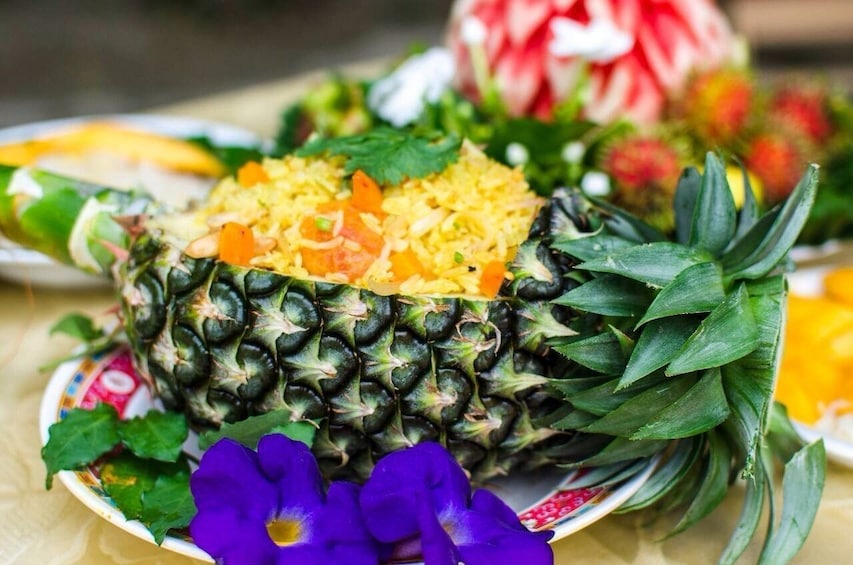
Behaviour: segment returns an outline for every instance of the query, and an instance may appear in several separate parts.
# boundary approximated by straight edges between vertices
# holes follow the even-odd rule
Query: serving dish
[[[106,114],[51,120],[10,127],[0,130],[0,145],[37,139],[88,124],[99,123],[112,123],[143,132],[181,139],[205,137],[214,145],[223,146],[258,147],[263,145],[261,138],[254,133],[245,129],[216,122],[185,117],[138,114]],[[18,283],[56,289],[95,289],[108,287],[109,282],[100,277],[93,276],[59,263],[38,252],[22,248],[4,238],[0,235],[0,278]]]
[[[658,460],[652,459],[633,467],[617,481],[580,485],[586,473],[553,468],[533,472],[517,473],[486,485],[518,512],[520,520],[530,529],[555,531],[554,542],[588,526],[615,510],[640,488],[653,473]],[[120,347],[109,352],[92,357],[84,357],[63,363],[54,372],[47,386],[41,402],[39,423],[42,442],[47,443],[50,425],[60,420],[74,407],[91,408],[102,401],[113,405],[123,419],[139,415],[157,408],[147,385],[133,369],[130,353],[126,348]],[[58,472],[58,478],[71,493],[95,513],[133,535],[153,543],[153,537],[140,522],[127,520],[105,493],[95,471],[88,469]],[[195,545],[189,537],[173,532],[162,544],[163,548],[189,557],[210,561],[210,557]]]

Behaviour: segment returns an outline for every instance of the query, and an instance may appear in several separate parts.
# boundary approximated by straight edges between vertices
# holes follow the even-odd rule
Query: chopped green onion
[[[333,225],[333,221],[328,218],[321,216],[315,216],[315,225],[317,229],[324,232],[328,232],[332,230]]]
[[[460,264],[464,261],[464,257],[461,252],[456,251],[454,254],[453,258],[455,263]]]

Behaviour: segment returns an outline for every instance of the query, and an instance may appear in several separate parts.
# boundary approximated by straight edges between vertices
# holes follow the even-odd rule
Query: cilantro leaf
[[[142,500],[145,493],[153,489],[160,476],[173,474],[187,470],[189,466],[184,458],[177,463],[165,463],[140,458],[126,450],[104,462],[100,469],[100,479],[105,492],[110,496],[127,519],[140,519],[143,506]]]
[[[295,440],[301,441],[310,447],[313,442],[314,433],[309,433],[304,427],[315,428],[310,422],[292,422],[293,413],[285,409],[281,409],[251,417],[233,424],[225,423],[217,430],[208,431],[201,434],[199,438],[199,448],[205,450],[222,438],[230,438],[252,449],[256,449],[258,442],[262,436],[272,432],[281,433]]]
[[[182,445],[188,436],[188,429],[185,417],[181,413],[171,412],[166,413],[153,410],[141,417],[137,417],[119,422],[118,427],[118,433],[123,443],[135,454],[140,457],[162,461],[175,461],[181,453]]]
[[[49,440],[41,450],[41,454],[47,469],[46,486],[48,490],[52,487],[53,475],[60,470],[73,470],[91,463],[118,445],[120,440],[117,430],[118,416],[113,406],[101,403],[91,410],[76,408],[72,409],[64,419],[50,426],[49,431]]]
[[[295,153],[299,156],[311,156],[326,153],[346,156],[345,171],[348,175],[360,169],[381,185],[397,185],[406,178],[421,178],[433,173],[441,172],[450,164],[458,160],[461,139],[452,135],[441,138],[435,135],[418,135],[408,132],[387,127],[380,127],[363,134],[325,139],[321,138],[311,140]]]
[[[156,543],[160,545],[170,529],[187,527],[197,511],[189,485],[190,472],[187,468],[173,473],[160,475],[156,480],[153,488],[143,493],[142,500],[142,509],[139,519],[149,530],[152,534]]]

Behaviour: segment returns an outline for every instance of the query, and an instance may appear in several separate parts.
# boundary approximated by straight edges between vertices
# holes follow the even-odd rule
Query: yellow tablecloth
[[[40,458],[38,410],[42,394],[51,374],[38,368],[69,352],[75,344],[68,338],[47,335],[51,325],[61,316],[74,310],[97,316],[115,304],[110,290],[74,291],[32,289],[16,284],[0,282],[0,563],[31,564],[173,564],[194,562],[137,538],[101,518],[78,501],[58,482],[50,492],[44,489],[45,470]],[[557,564],[579,563],[612,564],[702,564],[715,562],[736,522],[742,498],[742,490],[736,487],[715,512],[690,531],[665,541],[658,541],[665,533],[664,524],[647,525],[641,515],[610,516],[554,544]],[[270,136],[277,129],[280,110],[324,74],[319,73],[156,109],[157,113],[184,115],[232,123]],[[830,465],[827,485],[812,534],[794,563],[823,564],[853,562],[853,470]],[[761,547],[752,546],[743,562],[755,562]],[[355,71],[373,68],[370,64]]]

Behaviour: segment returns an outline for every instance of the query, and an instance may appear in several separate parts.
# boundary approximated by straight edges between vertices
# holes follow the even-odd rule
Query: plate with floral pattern
[[[535,531],[551,530],[555,532],[552,542],[563,538],[593,523],[616,509],[636,492],[653,473],[657,461],[651,460],[633,466],[614,477],[590,484],[590,471],[581,472],[555,468],[513,474],[486,486],[517,511],[522,524]],[[138,416],[154,408],[155,402],[146,382],[134,371],[129,350],[123,346],[102,354],[77,359],[59,365],[48,384],[40,407],[40,431],[43,444],[47,442],[49,425],[63,419],[74,407],[91,408],[102,402],[112,404],[123,419]],[[126,519],[106,494],[95,470],[89,468],[75,471],[61,471],[57,475],[66,488],[94,512],[137,537],[153,542],[152,536],[140,522]],[[164,538],[163,548],[197,559],[211,561],[210,556],[195,545],[188,536],[175,532]]]

